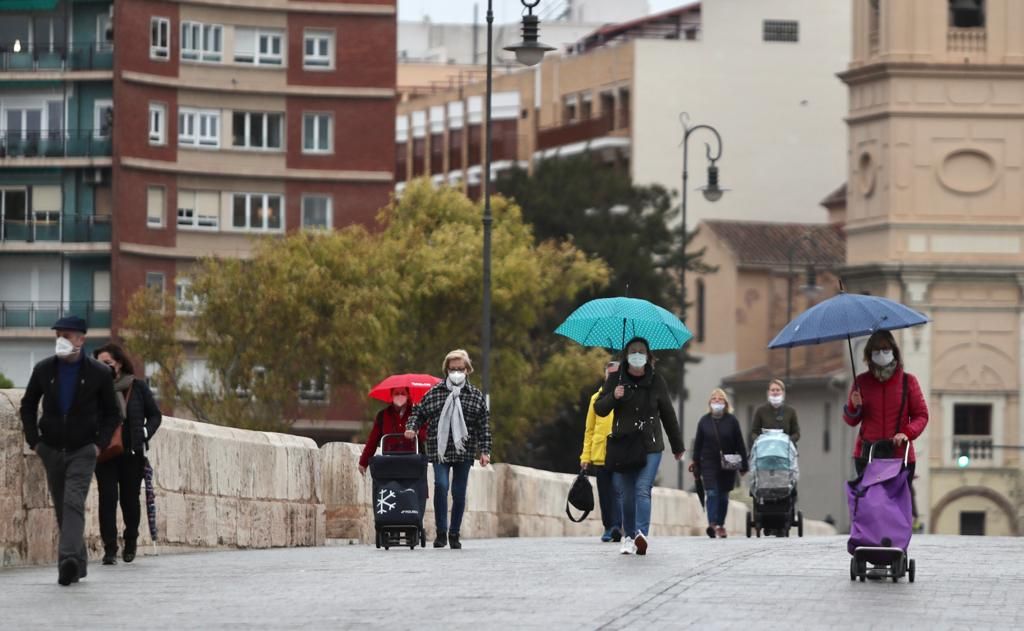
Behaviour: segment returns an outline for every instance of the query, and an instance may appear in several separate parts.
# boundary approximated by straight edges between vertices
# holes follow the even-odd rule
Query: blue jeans
[[[706,506],[709,524],[712,525],[724,526],[729,503],[729,494],[718,489],[706,489]]]
[[[447,532],[458,535],[460,531],[461,523],[465,507],[469,473],[472,466],[472,461],[453,463],[433,463],[434,479],[434,500],[435,524],[438,533]],[[449,488],[451,489],[452,497],[451,524],[449,529],[447,503]],[[454,470],[454,475],[450,477],[451,470]]]
[[[622,524],[622,509],[621,500],[614,488],[612,472],[604,467],[604,466],[591,466],[597,483],[599,504],[601,512],[602,522],[606,531],[616,528],[621,530]]]
[[[614,472],[613,479],[617,498],[621,503],[624,535],[634,537],[637,532],[643,533],[646,537],[649,533],[651,510],[651,492],[655,476],[662,457],[662,452],[647,453],[647,462],[640,470],[629,472]]]

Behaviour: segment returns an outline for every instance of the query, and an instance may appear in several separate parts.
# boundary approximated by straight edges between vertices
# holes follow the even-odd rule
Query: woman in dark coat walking
[[[613,483],[622,508],[622,522],[624,533],[620,553],[645,555],[649,546],[649,532],[651,509],[651,491],[664,449],[662,426],[667,434],[675,459],[681,459],[684,449],[677,418],[664,379],[655,372],[653,358],[647,340],[637,337],[629,341],[623,352],[623,364],[628,368],[609,375],[602,389],[602,394],[594,403],[594,412],[602,417],[614,413],[612,435],[624,435],[639,428],[643,433],[646,450],[646,463],[638,470],[613,472]]]
[[[709,412],[702,417],[698,423],[694,445],[693,462],[690,466],[690,471],[702,479],[706,495],[706,506],[709,524],[706,532],[710,538],[728,536],[724,525],[729,503],[729,493],[736,485],[736,471],[722,468],[723,455],[739,456],[741,463],[739,471],[743,475],[748,469],[747,451],[739,422],[731,412],[731,407],[724,391],[716,388],[709,397]]]
[[[103,565],[116,565],[117,548],[116,513],[119,500],[125,527],[123,559],[127,564],[135,559],[141,514],[140,489],[146,460],[145,453],[149,442],[160,426],[162,415],[147,384],[142,380],[135,377],[132,363],[123,349],[116,344],[110,343],[94,351],[94,357],[111,368],[114,375],[114,387],[121,414],[124,451],[121,455],[98,464],[95,471],[99,498],[99,518],[101,535],[104,545]]]

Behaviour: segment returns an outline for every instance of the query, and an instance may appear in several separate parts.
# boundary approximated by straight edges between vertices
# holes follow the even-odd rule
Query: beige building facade
[[[1024,410],[1021,405],[1024,367],[1024,242],[1024,182],[1021,178],[1024,149],[1024,4],[1013,0],[954,2],[946,0],[853,0],[853,54],[849,69],[840,76],[849,88],[849,164],[846,221],[848,265],[844,273],[852,289],[896,299],[925,313],[932,323],[897,333],[908,369],[918,377],[927,396],[931,422],[917,445],[919,462],[918,505],[930,532],[949,534],[1021,535],[1024,521]]]

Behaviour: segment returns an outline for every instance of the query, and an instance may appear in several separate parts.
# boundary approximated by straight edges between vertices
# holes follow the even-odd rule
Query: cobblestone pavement
[[[1024,539],[920,536],[912,541],[911,554],[917,561],[917,582],[851,582],[844,537],[769,539],[654,538],[647,558],[618,556],[617,545],[587,538],[466,540],[462,551],[425,549],[385,551],[362,545],[252,551],[228,551],[141,557],[134,564],[105,567],[93,562],[84,582],[63,589],[56,584],[56,567],[0,570],[0,629],[83,628],[201,629],[210,628],[401,629],[680,629],[1024,629]]]

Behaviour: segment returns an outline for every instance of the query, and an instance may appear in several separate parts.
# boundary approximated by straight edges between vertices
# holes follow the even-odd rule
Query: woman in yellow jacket
[[[582,469],[594,475],[597,481],[599,503],[603,525],[605,529],[600,541],[607,542],[611,541],[620,542],[622,535],[622,505],[615,492],[612,481],[612,472],[604,468],[607,437],[612,431],[613,412],[605,416],[599,416],[595,413],[594,404],[602,393],[600,388],[590,399],[580,463]],[[619,363],[611,360],[605,367],[605,383],[610,373],[618,371]]]

